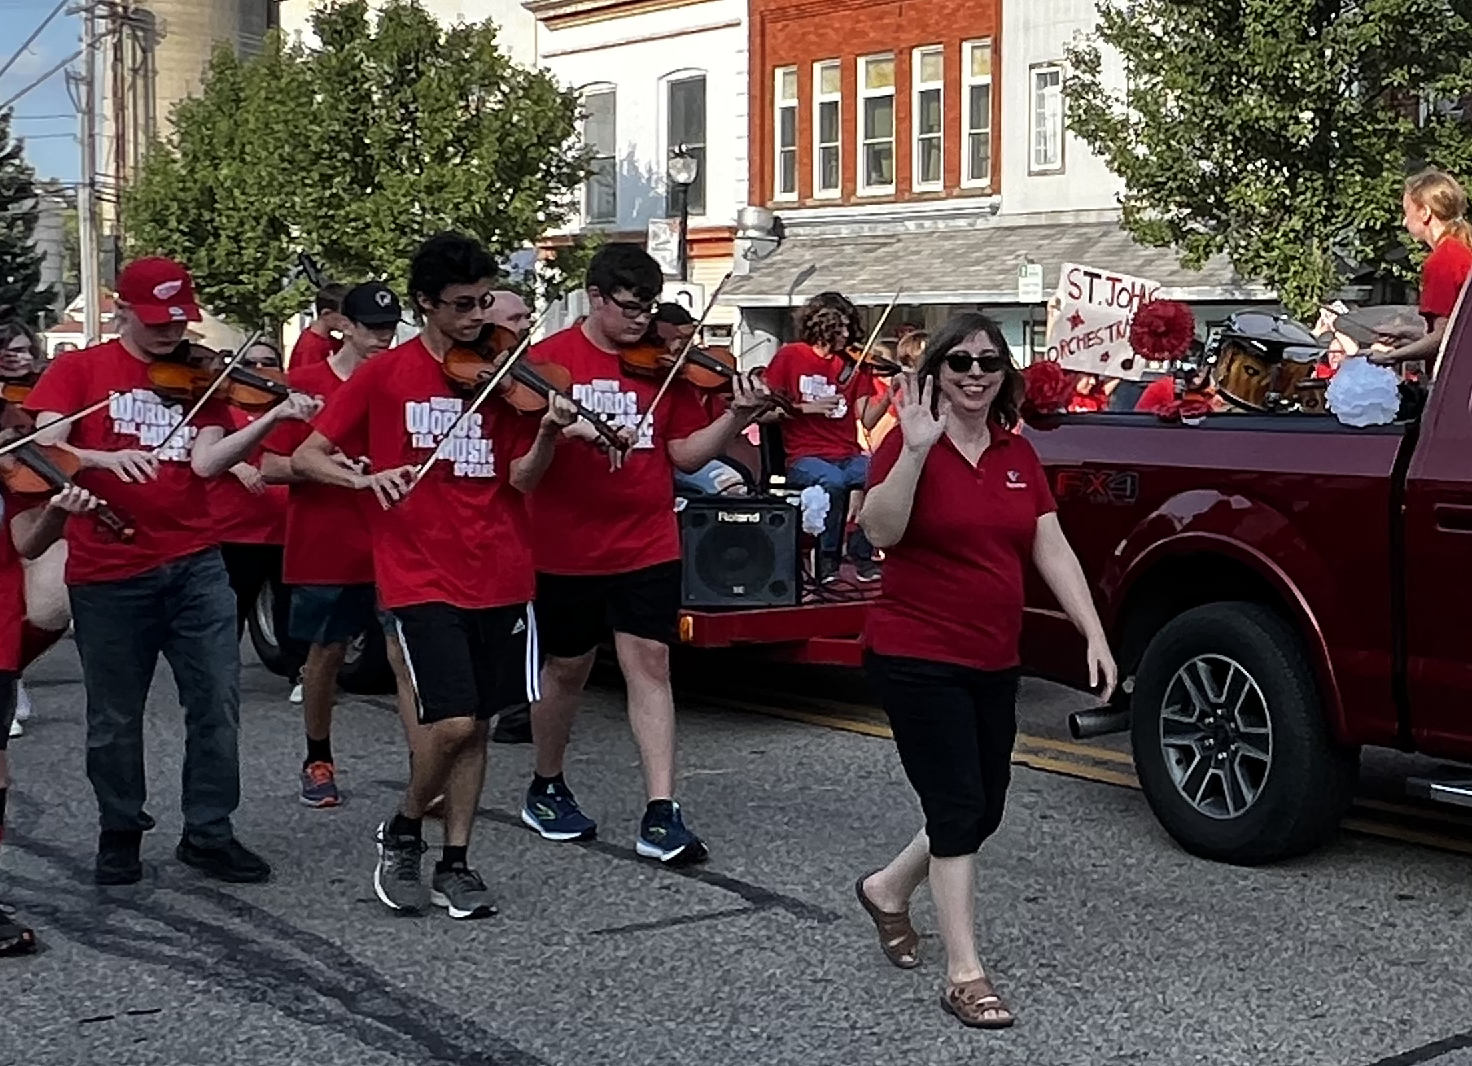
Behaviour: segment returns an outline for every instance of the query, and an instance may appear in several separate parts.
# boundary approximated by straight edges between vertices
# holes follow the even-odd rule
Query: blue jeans
[[[835,462],[809,457],[792,460],[787,464],[787,481],[800,488],[819,485],[827,491],[830,504],[820,544],[821,553],[830,557],[841,557],[844,529],[846,525],[850,490],[864,488],[868,476],[869,456],[861,454]],[[849,555],[856,561],[872,560],[874,550],[861,530],[857,530],[849,540]]]
[[[220,552],[214,548],[166,563],[129,579],[71,587],[70,597],[86,692],[87,773],[96,794],[102,830],[147,831],[155,824],[144,808],[146,797],[143,728],[146,701],[160,652],[171,666],[185,715],[185,748],[182,799],[186,838],[202,847],[220,846],[232,838],[231,816],[239,803],[239,643],[236,633],[236,603]]]

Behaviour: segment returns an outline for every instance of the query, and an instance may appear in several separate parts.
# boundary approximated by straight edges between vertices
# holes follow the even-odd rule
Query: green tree
[[[52,307],[55,295],[50,288],[41,286],[41,272],[44,257],[34,244],[34,237],[39,218],[39,205],[36,192],[34,170],[24,158],[24,145],[11,137],[12,110],[0,111],[0,315],[13,314],[30,324],[39,324],[42,318]]]
[[[389,0],[372,20],[365,0],[339,0],[316,11],[313,22],[321,46],[308,50],[273,38],[260,56],[241,62],[227,48],[216,52],[199,96],[177,106],[171,140],[154,147],[123,203],[130,251],[173,253],[192,266],[209,306],[244,324],[278,321],[304,305],[305,282],[285,285],[300,251],[311,251],[330,275],[348,281],[376,275],[401,286],[414,250],[425,236],[446,228],[472,233],[503,261],[567,220],[575,206],[575,192],[586,174],[588,153],[578,142],[579,99],[544,72],[515,65],[498,46],[492,22],[443,28],[413,0]],[[582,250],[574,245],[552,260],[543,288],[564,285]]]
[[[1124,180],[1123,225],[1142,244],[1176,249],[1184,265],[1195,267],[1222,252],[1245,277],[1266,280],[1297,313],[1308,315],[1363,263],[1388,273],[1388,253],[1409,240],[1401,231],[1400,187],[1408,172],[1430,163],[1472,179],[1472,50],[1472,7],[1464,0],[1135,0],[1127,4],[1100,3],[1098,33],[1068,49],[1071,74],[1065,87],[1070,125]],[[1122,86],[1103,61],[1110,51],[1123,58]]]

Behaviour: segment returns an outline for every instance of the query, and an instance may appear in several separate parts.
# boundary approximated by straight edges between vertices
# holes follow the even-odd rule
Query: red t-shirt
[[[1456,239],[1445,237],[1435,246],[1423,267],[1421,283],[1420,308],[1422,314],[1431,317],[1450,317],[1462,289],[1472,271],[1472,248]]]
[[[1031,444],[1020,436],[994,427],[992,442],[974,468],[945,435],[929,452],[918,481],[909,523],[900,542],[886,550],[880,595],[868,606],[863,644],[879,654],[924,659],[986,670],[1001,670],[1017,666],[1024,604],[1024,574],[1032,552],[1038,518],[1056,509],[1044,470]],[[890,435],[872,458],[868,485],[880,484],[894,466],[903,448],[899,433]]]
[[[290,354],[288,365],[292,371],[321,363],[341,349],[343,341],[334,337],[321,335],[309,328],[299,334]]]
[[[709,424],[693,389],[681,381],[671,385],[640,441],[630,450],[621,469],[610,472],[608,455],[589,442],[570,440],[560,442],[553,462],[530,499],[536,570],[567,575],[597,575],[625,573],[680,558],[679,532],[674,508],[673,467],[667,452],[667,442],[684,439]],[[570,371],[573,396],[616,428],[638,425],[659,388],[660,381],[623,375],[617,355],[596,347],[575,324],[534,346],[527,357],[534,362],[554,362]]]
[[[269,485],[263,494],[254,494],[231,472],[227,471],[211,483],[211,505],[218,538],[222,543],[283,545],[285,541],[286,513],[288,490],[286,485]],[[253,422],[255,417],[233,406],[229,411],[232,430],[241,429]],[[258,448],[248,461],[258,468],[264,448]]]
[[[1143,390],[1134,407],[1135,412],[1156,413],[1171,405],[1176,400],[1176,383],[1173,376],[1167,375],[1157,379]]]
[[[108,470],[82,470],[74,480],[134,522],[137,533],[131,542],[121,543],[89,516],[73,516],[66,529],[69,548],[66,578],[69,585],[88,584],[130,578],[219,543],[210,509],[210,483],[194,474],[189,461],[198,429],[210,425],[230,429],[228,407],[209,402],[160,455],[158,479],[140,484],[126,484]],[[112,395],[112,404],[71,425],[68,440],[76,448],[104,451],[153,450],[182,418],[187,408],[166,403],[153,392],[148,379],[148,363],[133,356],[116,340],[63,354],[46,369],[25,402],[26,410],[67,415]]]
[[[798,342],[780,347],[763,374],[765,382],[800,405],[838,394],[843,399],[830,415],[799,414],[788,417],[782,421],[783,439],[787,459],[814,458],[832,461],[844,460],[860,453],[857,402],[876,393],[874,378],[867,369],[857,369],[842,387],[837,381],[847,362],[835,356],[820,356],[810,345]]]
[[[23,635],[26,615],[24,571],[20,557],[15,549],[10,523],[18,512],[16,499],[5,493],[3,502],[4,510],[4,523],[0,527],[0,671],[15,673],[21,669]]]
[[[520,414],[494,397],[468,421],[405,500],[385,511],[370,494],[363,494],[373,533],[373,557],[380,602],[388,609],[434,602],[474,610],[529,602],[535,591],[530,524],[525,497],[508,483],[510,463],[530,450],[539,428],[539,416]],[[375,471],[423,463],[435,449],[468,402],[446,382],[441,364],[417,338],[375,357],[336,392],[316,421],[316,429],[348,455],[368,455]]]
[[[282,581],[289,585],[345,585],[373,583],[374,577],[371,536],[365,507],[358,493],[348,489],[311,482],[300,482],[289,485]],[[330,400],[345,383],[327,361],[300,368],[292,367],[287,380],[294,389]],[[289,457],[310,435],[316,426],[294,421],[283,423],[267,437],[266,450]]]

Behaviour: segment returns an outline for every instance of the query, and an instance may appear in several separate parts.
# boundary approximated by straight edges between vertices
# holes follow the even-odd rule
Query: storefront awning
[[[904,304],[1019,304],[1017,271],[1030,260],[1043,267],[1045,296],[1056,290],[1061,263],[1070,262],[1107,269],[1159,282],[1161,298],[1200,302],[1261,301],[1272,297],[1265,288],[1242,281],[1224,258],[1215,259],[1199,272],[1183,269],[1172,250],[1141,247],[1114,223],[1017,224],[998,219],[962,229],[898,232],[879,235],[790,235],[776,250],[729,283],[720,302],[741,307],[786,307],[822,291],[839,291],[859,305],[886,305],[898,288]]]

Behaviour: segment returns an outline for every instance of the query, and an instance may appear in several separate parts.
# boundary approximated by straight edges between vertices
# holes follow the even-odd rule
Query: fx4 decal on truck
[[[1054,493],[1057,500],[1080,500],[1091,503],[1121,505],[1133,504],[1139,497],[1139,477],[1136,472],[1128,471],[1073,469],[1063,469],[1056,471]]]

